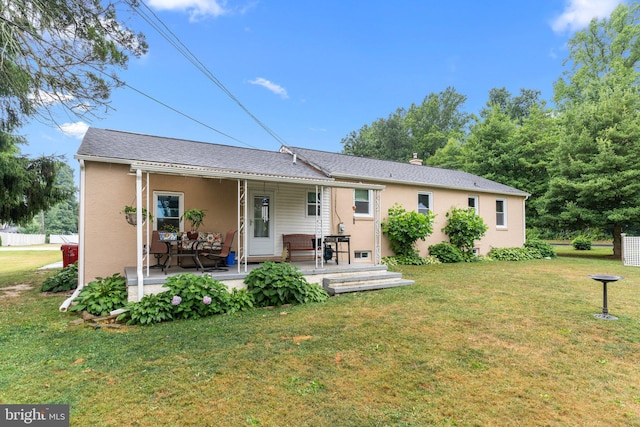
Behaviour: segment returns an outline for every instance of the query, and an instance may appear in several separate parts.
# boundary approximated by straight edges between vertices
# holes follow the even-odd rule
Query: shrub
[[[208,275],[203,275],[199,276],[191,273],[179,274],[168,278],[165,283],[165,287],[169,288],[168,292],[172,298],[170,302],[173,306],[173,319],[195,319],[214,314],[223,313],[228,310],[231,296],[226,286]]]
[[[240,289],[233,288],[231,294],[229,305],[228,313],[234,313],[248,310],[254,307],[254,299],[252,294],[248,290],[244,288]]]
[[[448,242],[442,242],[437,244],[429,246],[428,250],[430,255],[436,258],[443,263],[455,263],[464,261],[464,257],[461,251],[455,246]]]
[[[447,223],[443,230],[449,237],[451,244],[458,248],[466,260],[475,256],[473,252],[475,241],[481,239],[487,231],[488,227],[474,209],[468,209],[452,208],[446,215],[447,219]]]
[[[391,248],[396,255],[415,256],[419,256],[414,247],[418,239],[425,240],[427,236],[431,234],[433,230],[433,222],[435,215],[430,211],[424,214],[413,211],[408,212],[397,203],[388,210],[388,219],[381,224],[382,231],[389,239]]]
[[[529,239],[524,244],[525,248],[537,249],[541,254],[545,258],[555,258],[556,254],[555,249],[548,243],[542,240],[536,239]]]
[[[53,276],[46,278],[41,287],[41,292],[62,292],[76,289],[78,285],[78,269],[77,262],[74,262],[61,270]]]
[[[118,273],[106,278],[97,277],[96,280],[91,282],[82,288],[76,300],[78,303],[70,308],[71,311],[86,311],[93,315],[100,316],[106,316],[112,311],[126,306],[128,298],[126,284],[126,279]]]
[[[586,236],[577,236],[576,238],[572,240],[572,246],[577,250],[591,250],[591,248],[592,242],[590,238]]]
[[[415,256],[399,255],[395,256],[385,257],[381,259],[382,263],[388,266],[407,265],[423,265],[440,264],[440,261],[436,258],[432,256],[423,257]]]
[[[262,266],[251,271],[244,280],[249,292],[253,297],[256,305],[260,307],[293,303],[320,302],[327,299],[328,295],[324,289],[316,284],[310,284],[305,278],[301,271],[296,267],[287,263],[265,262]]]
[[[488,256],[493,259],[499,261],[523,261],[527,260],[540,259],[544,258],[538,249],[534,248],[529,248],[523,247],[521,248],[492,248],[489,253]]]
[[[117,321],[127,320],[127,324],[149,325],[173,319],[173,307],[171,304],[172,295],[168,290],[162,293],[146,295],[138,302],[129,303],[128,311],[117,317]]]

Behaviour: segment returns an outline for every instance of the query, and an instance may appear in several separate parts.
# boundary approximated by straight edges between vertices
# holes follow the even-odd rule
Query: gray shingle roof
[[[334,178],[339,179],[352,178],[380,182],[413,183],[428,186],[460,189],[479,192],[493,192],[503,194],[510,194],[522,196],[529,196],[526,192],[462,171],[410,164],[410,162],[404,163],[346,155],[296,147],[288,147],[291,151],[297,154],[299,158],[307,161],[317,166]]]
[[[401,183],[466,190],[472,192],[487,192],[527,196],[526,192],[465,172],[411,164],[346,155],[295,147],[286,147],[298,156],[298,161],[294,163],[291,155],[287,153],[245,148],[202,142],[94,128],[87,131],[75,157],[100,161],[120,161],[124,163],[148,162],[192,167],[209,168],[222,171],[282,177],[331,181],[349,179],[367,182],[383,183]],[[314,168],[306,166],[305,162],[311,164]]]
[[[226,171],[298,178],[331,180],[328,177],[300,162],[294,164],[290,155],[284,153],[185,140],[95,128],[89,128],[75,156],[83,158],[94,158],[98,160],[119,160],[125,163],[150,162],[208,168]]]

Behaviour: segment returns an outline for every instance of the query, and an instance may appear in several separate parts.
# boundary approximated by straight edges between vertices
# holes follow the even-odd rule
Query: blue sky
[[[438,93],[451,86],[467,97],[465,111],[476,114],[486,103],[490,88],[505,87],[515,95],[521,88],[541,90],[544,99],[551,100],[554,82],[563,74],[567,40],[594,17],[606,18],[621,0],[456,1],[410,0],[387,1],[327,0],[322,2],[279,0],[143,0],[247,110],[290,145],[336,152],[342,151],[341,139],[352,131],[414,103],[419,104],[429,93]],[[115,89],[110,102],[114,110],[91,122],[60,114],[57,118],[60,127],[32,122],[20,130],[30,143],[20,148],[28,155],[63,154],[74,168],[78,166],[73,157],[88,126],[272,150],[278,150],[280,143],[261,128],[240,106],[198,70],[139,16],[120,12],[131,28],[146,34],[150,52],[141,59],[132,58],[128,68],[118,74],[128,85],[210,126],[204,127],[128,88]],[[235,138],[227,138],[210,127]]]

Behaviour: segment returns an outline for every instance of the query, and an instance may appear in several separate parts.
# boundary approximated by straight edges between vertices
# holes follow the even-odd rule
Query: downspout
[[[136,222],[137,220],[136,231],[137,236],[136,239],[136,263],[137,277],[138,297],[137,301],[140,301],[144,295],[143,257],[143,233],[142,188],[142,170],[137,168],[136,173]]]
[[[79,214],[79,222],[78,227],[79,231],[78,264],[78,286],[71,296],[64,301],[59,308],[59,312],[66,312],[73,300],[77,297],[84,286],[85,264],[85,216],[85,165],[84,160],[79,160],[80,165]]]

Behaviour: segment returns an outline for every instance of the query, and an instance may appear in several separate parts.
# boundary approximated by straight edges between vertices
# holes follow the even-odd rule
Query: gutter
[[[79,225],[78,233],[79,237],[78,256],[78,286],[71,296],[64,301],[59,308],[59,312],[66,312],[74,299],[77,297],[84,286],[84,269],[85,227],[84,213],[85,209],[85,180],[86,176],[85,171],[85,165],[84,160],[79,160],[80,166],[80,182]]]

